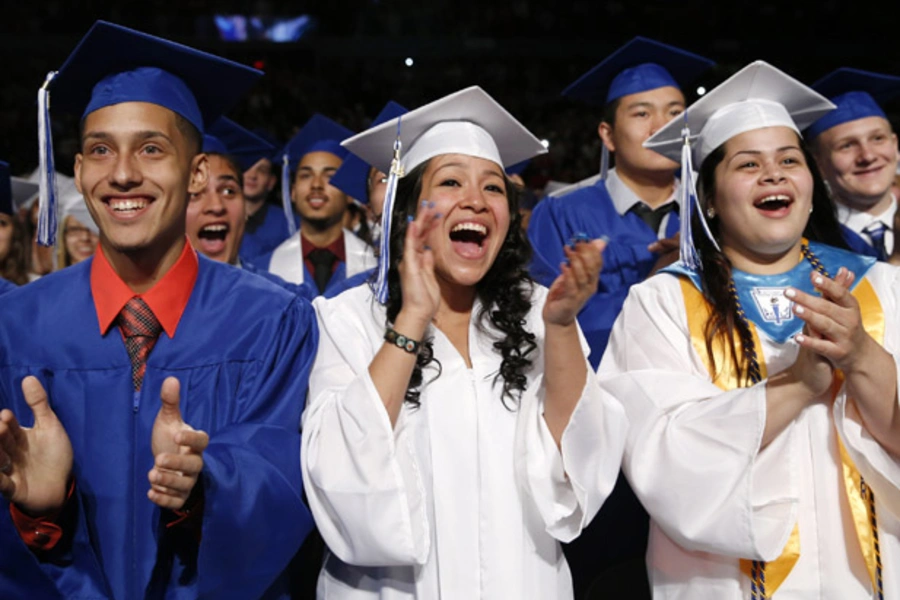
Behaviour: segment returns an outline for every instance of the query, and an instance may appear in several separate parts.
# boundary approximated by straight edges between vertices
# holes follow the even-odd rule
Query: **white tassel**
[[[601,139],[601,151],[600,174],[600,178],[603,182],[607,180],[609,165],[609,152],[604,142]]]
[[[37,99],[38,107],[39,167],[39,206],[37,240],[40,245],[47,246],[54,246],[56,242],[59,205],[53,152],[52,131],[49,110],[49,85],[58,72],[53,71],[47,75],[44,83],[39,90]]]
[[[391,225],[393,209],[399,179],[405,175],[400,160],[402,145],[400,139],[400,119],[398,119],[397,136],[394,143],[394,153],[387,182],[382,217],[382,228],[377,278],[374,291],[377,301],[383,305],[387,303],[389,293],[388,286],[388,276],[390,264]]]
[[[706,236],[717,250],[721,251],[704,217],[693,179],[692,155],[690,141],[690,132],[685,112],[685,125],[682,131],[683,141],[681,163],[680,216],[680,239],[679,258],[686,267],[695,270],[701,270],[701,261],[692,237],[692,211],[697,210]]]
[[[283,158],[281,185],[282,189],[282,204],[289,232],[289,237],[293,237],[297,232],[291,199],[290,178],[289,156],[286,153]]]

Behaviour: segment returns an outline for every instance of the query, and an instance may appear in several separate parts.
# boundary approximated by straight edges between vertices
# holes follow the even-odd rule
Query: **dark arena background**
[[[314,112],[321,112],[359,132],[390,98],[412,108],[466,86],[478,83],[539,136],[549,141],[550,153],[533,162],[524,175],[530,188],[540,191],[548,180],[572,182],[595,173],[599,159],[598,110],[560,98],[561,89],[633,36],[644,35],[717,60],[718,66],[696,84],[709,89],[752,59],[764,59],[809,84],[837,67],[848,66],[891,74],[899,74],[897,26],[881,3],[751,1],[661,2],[587,0],[478,2],[439,0],[325,0],[318,2],[151,0],[136,2],[42,0],[38,2],[6,2],[0,20],[0,54],[4,75],[0,88],[0,156],[11,163],[13,174],[31,173],[37,163],[35,97],[47,71],[56,69],[96,19],[108,20],[216,53],[263,69],[267,76],[228,115],[249,128],[261,127],[283,142]],[[54,121],[58,170],[70,173],[77,123]],[[687,89],[688,103],[697,98],[696,89]],[[886,105],[895,124],[897,105]]]

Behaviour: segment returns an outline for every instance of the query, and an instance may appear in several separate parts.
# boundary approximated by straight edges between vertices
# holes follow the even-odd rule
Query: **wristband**
[[[410,354],[417,354],[418,350],[420,346],[420,342],[416,341],[401,334],[392,328],[388,328],[385,333],[384,340]]]

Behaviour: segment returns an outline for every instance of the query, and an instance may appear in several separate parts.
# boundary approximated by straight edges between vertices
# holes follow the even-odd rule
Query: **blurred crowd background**
[[[4,74],[0,88],[0,157],[11,163],[13,174],[29,174],[37,165],[35,96],[47,72],[56,68],[96,19],[105,19],[200,48],[264,69],[267,77],[228,115],[249,128],[261,128],[283,142],[315,112],[320,112],[359,132],[389,98],[411,108],[471,84],[479,84],[550,145],[550,154],[533,162],[525,174],[527,186],[539,192],[549,180],[572,182],[596,173],[599,159],[598,110],[562,99],[560,92],[586,70],[635,35],[644,35],[715,59],[719,66],[697,84],[709,89],[752,59],[765,59],[809,84],[837,67],[847,66],[900,75],[891,11],[883,6],[834,0],[791,2],[768,0],[750,2],[602,0],[467,2],[456,0],[322,0],[318,1],[146,0],[139,2],[42,0],[38,2],[4,3],[0,25],[0,58]],[[300,35],[296,41],[277,43],[249,34],[247,41],[226,41],[227,23],[236,24],[235,15],[269,24],[281,22],[284,32]],[[77,132],[76,122],[54,121],[58,170],[70,174]],[[698,96],[696,90],[687,90],[689,103]]]

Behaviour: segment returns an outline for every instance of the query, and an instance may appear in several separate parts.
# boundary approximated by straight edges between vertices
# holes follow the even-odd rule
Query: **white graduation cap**
[[[17,211],[25,207],[29,207],[38,199],[39,191],[39,184],[28,181],[26,178],[16,177],[10,177],[11,197],[13,208]]]
[[[691,237],[691,205],[700,210],[692,175],[694,166],[701,167],[704,160],[716,149],[730,139],[742,133],[768,127],[785,126],[798,133],[824,115],[835,109],[835,105],[825,97],[792,77],[763,61],[755,61],[742,69],[688,107],[682,116],[671,121],[646,140],[643,146],[681,163],[681,244],[680,259],[686,266],[696,269],[700,264]],[[701,219],[709,239],[718,247],[705,221]]]
[[[416,167],[437,156],[447,154],[462,154],[492,161],[504,169],[548,151],[543,144],[513,116],[478,86],[473,86],[454,93],[344,140],[342,145],[369,164],[389,174],[382,220],[383,233],[381,244],[376,296],[382,304],[387,301],[387,274],[389,265],[390,225],[397,180]]]
[[[85,201],[83,195],[73,188],[73,189],[60,190],[59,200],[61,213],[61,223],[65,223],[66,217],[71,216],[75,218],[79,223],[96,235],[99,235],[99,229],[93,219],[88,209]]]

